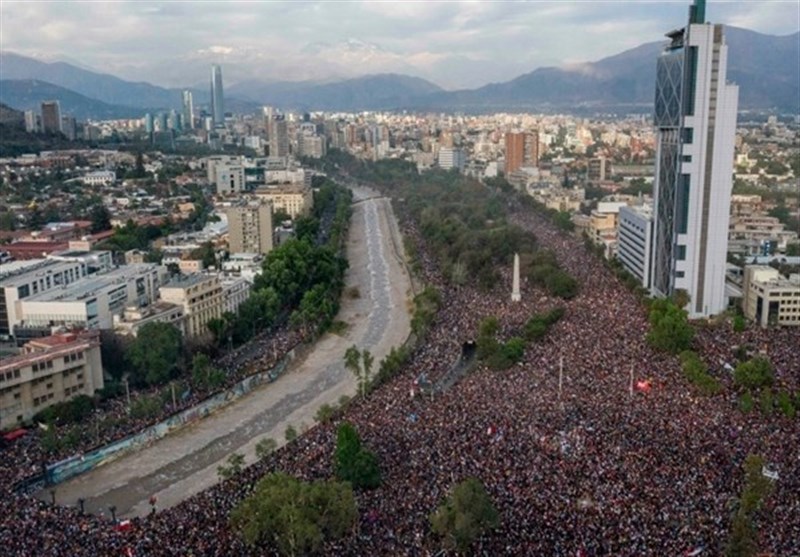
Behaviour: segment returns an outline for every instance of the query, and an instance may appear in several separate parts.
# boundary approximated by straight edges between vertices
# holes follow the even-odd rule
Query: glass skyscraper
[[[214,126],[224,126],[224,101],[222,75],[221,66],[214,64],[216,65],[212,65],[211,78],[211,100],[212,118]]]
[[[657,61],[655,108],[655,121],[657,140],[657,163],[655,175],[653,244],[651,264],[652,289],[655,295],[669,296],[680,290],[686,291],[691,299],[687,309],[692,318],[717,314],[725,309],[725,273],[738,97],[738,87],[726,83],[728,47],[725,43],[722,25],[705,24],[705,0],[696,0],[691,7],[688,26],[666,34],[671,41]]]

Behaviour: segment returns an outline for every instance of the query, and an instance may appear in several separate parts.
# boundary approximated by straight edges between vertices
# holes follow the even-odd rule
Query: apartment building
[[[90,396],[103,387],[103,377],[99,333],[95,332],[61,333],[26,343],[20,355],[0,360],[0,429],[8,429],[29,421],[34,415],[55,404],[82,394]]]
[[[174,279],[161,288],[161,299],[166,302],[181,306],[185,315],[184,330],[187,337],[196,337],[207,333],[207,323],[212,319],[221,317],[224,310],[222,284],[217,276],[198,274],[194,274]]]

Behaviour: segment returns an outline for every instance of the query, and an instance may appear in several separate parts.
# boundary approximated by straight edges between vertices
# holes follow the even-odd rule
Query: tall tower
[[[688,26],[666,34],[671,41],[657,61],[655,117],[657,144],[654,197],[654,222],[651,270],[653,293],[667,297],[681,288],[690,295],[689,313],[691,317],[703,317],[717,314],[725,309],[725,272],[738,96],[738,87],[726,83],[728,47],[725,43],[722,25],[705,24],[705,0],[696,0],[691,7]]]
[[[42,131],[46,133],[61,133],[62,129],[62,122],[59,101],[43,101],[41,104],[41,123]]]
[[[284,157],[289,155],[289,141],[287,123],[284,115],[276,115],[270,120],[269,139],[270,157]]]
[[[184,90],[182,93],[183,115],[184,127],[187,129],[194,129],[194,121],[193,116],[194,112],[193,105],[193,96],[191,90]]]
[[[507,132],[505,136],[505,172],[506,176],[524,166],[538,166],[539,156],[539,138],[538,131],[532,132]]]
[[[221,66],[214,64],[216,65],[212,65],[211,76],[211,99],[212,117],[215,127],[220,126],[224,126],[224,100],[222,75]]]

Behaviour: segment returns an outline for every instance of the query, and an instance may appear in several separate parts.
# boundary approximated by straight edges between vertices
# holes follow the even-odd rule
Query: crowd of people
[[[155,515],[133,520],[130,528],[120,529],[104,519],[82,515],[75,507],[56,507],[16,493],[0,500],[0,546],[12,555],[244,556],[271,554],[270,546],[251,548],[228,525],[229,512],[265,473],[281,470],[304,479],[331,478],[336,425],[342,418],[354,423],[367,446],[377,454],[383,477],[381,488],[357,494],[360,520],[351,535],[325,544],[326,555],[438,555],[440,541],[430,532],[429,517],[457,482],[475,476],[485,485],[501,517],[500,527],[476,541],[472,553],[490,555],[720,555],[727,540],[734,501],[743,486],[742,461],[750,453],[762,455],[779,476],[757,523],[761,550],[778,556],[800,555],[800,427],[797,421],[778,414],[744,413],[737,409],[734,388],[721,362],[735,363],[735,347],[747,344],[764,353],[775,366],[777,385],[796,390],[800,376],[800,330],[734,332],[726,323],[701,329],[695,347],[726,387],[723,395],[699,397],[681,374],[678,359],[656,352],[646,343],[647,315],[641,303],[578,239],[560,232],[539,215],[515,213],[514,221],[535,234],[541,247],[553,250],[564,268],[581,282],[580,294],[569,301],[559,300],[523,280],[521,302],[510,302],[510,272],[489,294],[467,286],[453,289],[445,283],[412,223],[404,223],[405,237],[417,242],[420,273],[425,282],[436,287],[442,298],[441,311],[402,372],[364,399],[354,400],[337,420],[312,427],[306,434],[234,477]],[[501,339],[513,335],[530,316],[558,306],[567,311],[545,338],[527,346],[523,361],[500,373],[481,368],[432,398],[415,395],[421,374],[434,383],[458,360],[463,343],[475,339],[481,319],[498,317]],[[5,481],[31,462],[13,451],[0,464]],[[646,392],[631,387],[643,379],[651,386]]]

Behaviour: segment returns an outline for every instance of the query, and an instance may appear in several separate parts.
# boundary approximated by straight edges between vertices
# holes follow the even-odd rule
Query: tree
[[[203,389],[213,389],[222,385],[225,380],[225,374],[221,371],[213,366],[209,357],[205,354],[201,353],[197,353],[193,358],[192,363],[192,381],[195,387]]]
[[[91,232],[95,233],[111,229],[110,214],[104,204],[101,202],[94,205],[90,213],[91,227]]]
[[[360,438],[354,426],[348,422],[343,422],[337,430],[337,442],[334,457],[334,465],[337,477],[342,480],[350,482],[355,488],[372,489],[378,487],[381,482],[381,475],[375,454],[362,446]]]
[[[255,448],[256,456],[259,460],[263,460],[265,458],[270,454],[275,451],[277,447],[277,443],[274,439],[270,438],[264,438],[257,443]]]
[[[233,528],[240,532],[245,542],[252,546],[264,541],[274,543],[283,555],[291,556],[304,555],[318,551],[326,540],[334,540],[342,537],[356,522],[358,515],[352,488],[346,483],[329,481],[303,482],[284,473],[275,473],[262,478],[256,485],[253,493],[233,509],[230,520]]]
[[[228,458],[225,465],[218,466],[217,473],[222,480],[228,479],[240,473],[243,467],[245,459],[243,454],[237,453],[233,453]]]
[[[475,478],[468,479],[456,485],[449,497],[430,517],[432,529],[435,533],[444,538],[445,546],[465,553],[472,543],[488,530],[495,528],[499,525],[499,516],[490,498],[481,482]]]
[[[765,462],[762,457],[750,454],[744,461],[745,481],[732,521],[728,544],[725,553],[727,557],[752,557],[758,554],[758,536],[755,521],[765,499],[768,498],[774,488],[772,481],[763,474]]]
[[[772,365],[766,358],[758,356],[745,362],[740,362],[736,367],[734,371],[734,380],[737,385],[746,389],[758,389],[772,385],[774,378],[774,371]]]
[[[675,355],[689,349],[694,335],[694,331],[688,322],[686,311],[682,309],[670,300],[660,299],[653,302],[650,312],[651,331],[647,335],[647,340],[653,347]]]
[[[362,358],[362,366],[364,378],[365,388],[369,386],[371,379],[371,374],[372,368],[374,361],[374,356],[367,349],[363,349],[361,354]]]
[[[361,353],[356,345],[353,345],[347,349],[344,355],[344,362],[345,368],[351,371],[356,378],[358,385],[359,392],[363,398],[365,395],[365,389],[366,387],[364,379],[364,375],[361,364]]]
[[[14,213],[7,211],[2,211],[0,214],[0,230],[5,231],[11,231],[15,230],[16,224]]]
[[[136,340],[131,344],[128,355],[134,371],[134,383],[153,385],[167,382],[180,365],[181,347],[181,335],[179,330],[169,323],[155,322],[143,325],[138,332]]]

